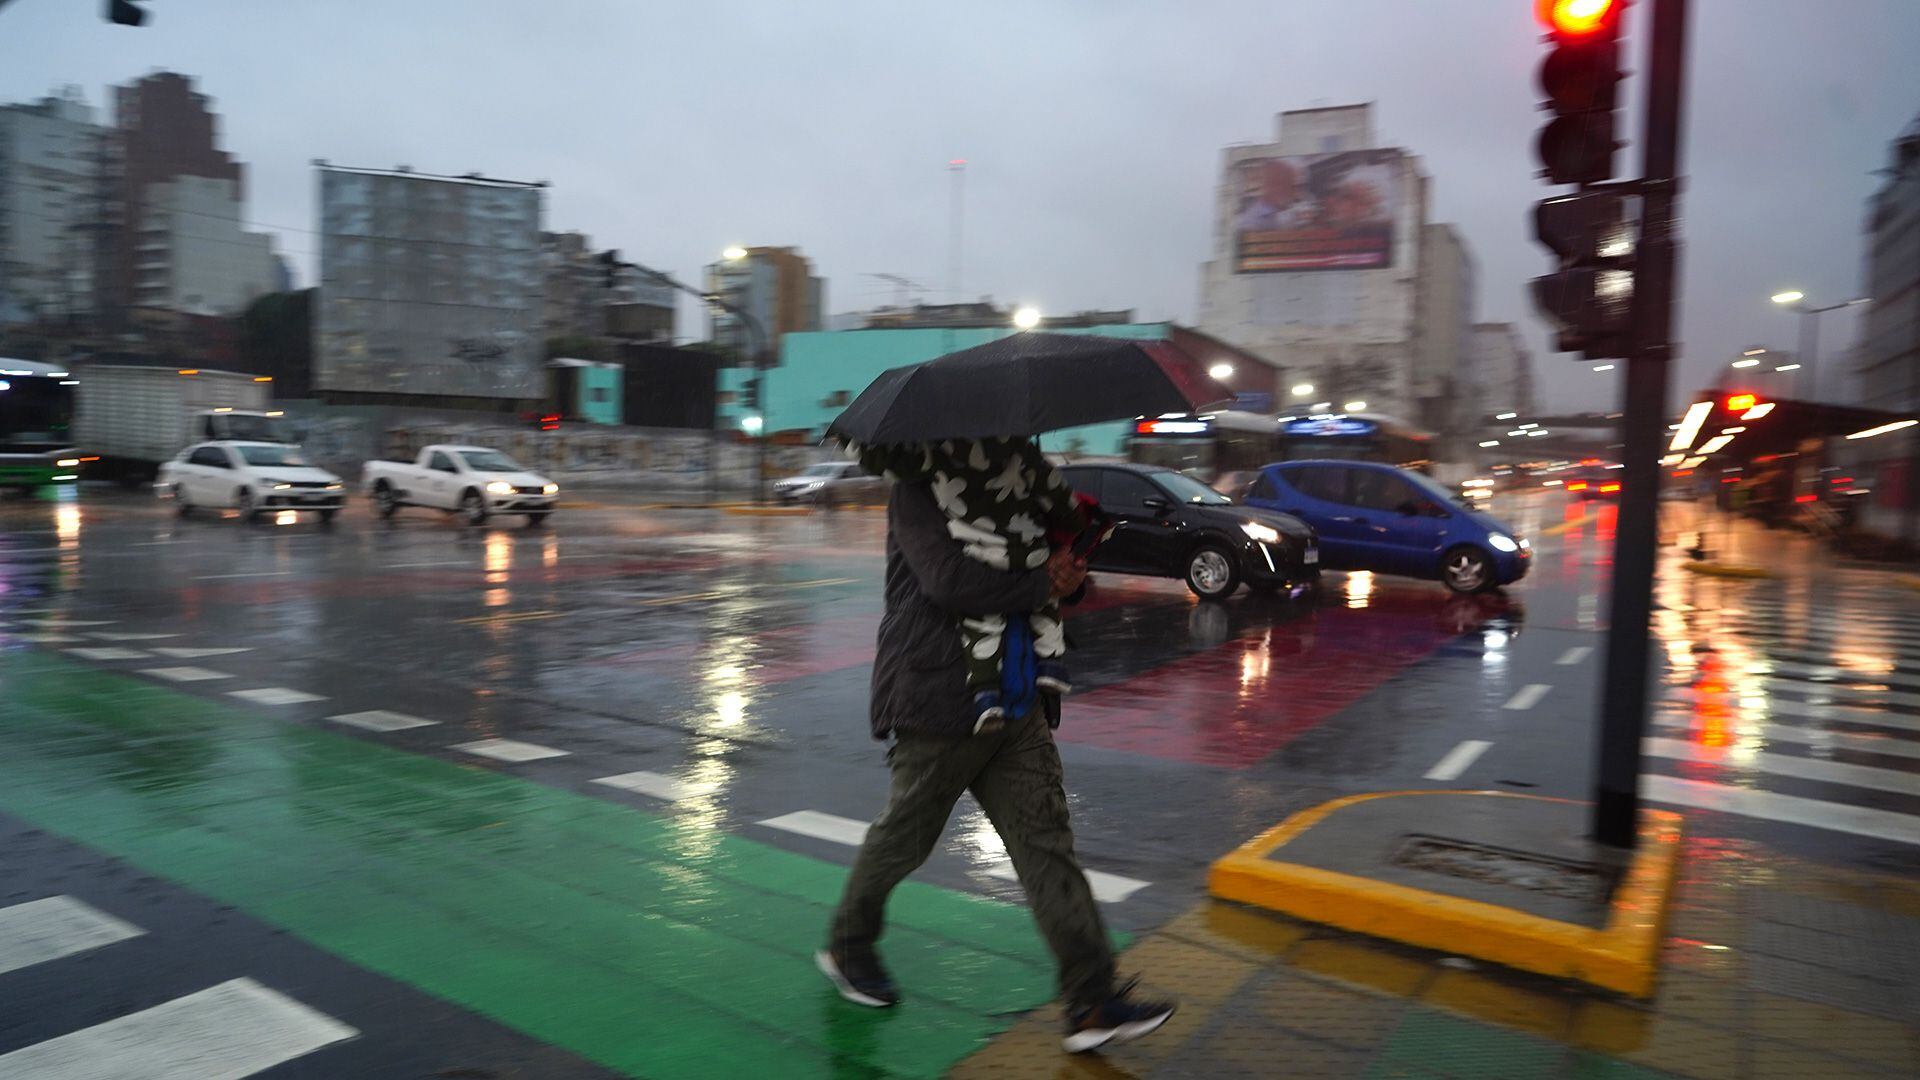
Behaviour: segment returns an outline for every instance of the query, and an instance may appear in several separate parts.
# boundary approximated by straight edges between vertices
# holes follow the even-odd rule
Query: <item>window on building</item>
[[[822,402],[823,407],[844,408],[851,402],[851,392],[847,390],[839,390],[831,393]]]
[[[1344,137],[1337,135],[1329,135],[1321,137],[1321,152],[1335,152],[1344,148]]]

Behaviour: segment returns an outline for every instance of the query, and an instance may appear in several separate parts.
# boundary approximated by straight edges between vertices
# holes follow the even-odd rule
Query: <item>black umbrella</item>
[[[1002,436],[1030,436],[1069,427],[1163,413],[1192,411],[1232,398],[1232,392],[1206,374],[1189,354],[1166,341],[1137,341],[1094,336],[1024,332],[924,362],[885,371],[831,424],[826,434],[866,446]]]

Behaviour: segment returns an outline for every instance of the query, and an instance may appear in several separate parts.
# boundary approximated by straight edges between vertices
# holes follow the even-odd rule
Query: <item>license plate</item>
[[[1316,565],[1319,561],[1319,551],[1315,548],[1308,548],[1304,555],[1303,560],[1306,565]]]

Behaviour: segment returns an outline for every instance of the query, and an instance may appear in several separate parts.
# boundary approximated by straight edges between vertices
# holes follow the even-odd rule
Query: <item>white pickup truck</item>
[[[553,509],[558,486],[543,476],[530,472],[499,451],[490,448],[437,443],[421,449],[415,462],[373,461],[364,465],[362,485],[382,518],[388,518],[402,506],[417,506],[460,513],[468,524],[483,525],[492,514],[524,514],[530,526],[541,524]]]

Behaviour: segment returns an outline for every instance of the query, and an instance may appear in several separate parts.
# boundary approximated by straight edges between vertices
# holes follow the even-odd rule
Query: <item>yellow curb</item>
[[[1776,576],[1772,571],[1752,566],[1695,561],[1689,561],[1682,564],[1687,571],[1708,576],[1749,579],[1768,579]]]
[[[1537,535],[1544,536],[1552,536],[1561,534],[1584,525],[1597,519],[1598,514],[1589,514],[1580,518],[1554,525],[1540,531]]]
[[[1491,961],[1513,968],[1582,982],[1638,998],[1650,998],[1655,990],[1661,934],[1678,863],[1681,817],[1674,812],[1642,810],[1639,842],[1625,877],[1616,889],[1604,928],[1597,929],[1538,916],[1491,904],[1282,861],[1271,856],[1308,829],[1345,807],[1380,798],[1453,796],[1542,799],[1505,792],[1409,791],[1347,796],[1299,813],[1213,863],[1208,882],[1211,895],[1360,933]]]

